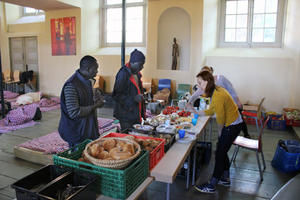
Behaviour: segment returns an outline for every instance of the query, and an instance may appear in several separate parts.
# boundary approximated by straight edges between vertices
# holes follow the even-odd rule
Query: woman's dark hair
[[[203,72],[199,72],[196,77],[198,78],[200,77],[205,81],[207,81],[207,85],[205,89],[205,94],[208,96],[206,97],[211,97],[215,88],[216,88],[214,78],[212,74],[210,72],[206,71],[201,71]]]
[[[212,74],[213,74],[213,70],[214,72],[213,67],[209,66],[205,66],[201,68],[201,71],[210,71],[211,73]]]

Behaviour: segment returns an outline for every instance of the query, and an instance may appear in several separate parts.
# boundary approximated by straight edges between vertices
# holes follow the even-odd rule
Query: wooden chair
[[[9,69],[7,69],[3,71],[3,81],[6,82],[10,82],[12,80],[11,75],[11,70]]]
[[[7,69],[3,71],[3,75],[2,78],[3,76],[4,89],[7,90],[8,90],[10,80],[11,81],[12,80],[11,75],[11,70],[9,69]]]
[[[17,92],[17,85],[20,81],[20,72],[19,70],[15,70],[13,73],[13,79],[10,79],[12,80],[5,83],[12,86],[12,88],[13,92]]]
[[[143,87],[146,91],[147,93],[151,93],[152,91],[152,78],[148,78],[142,77]]]
[[[234,163],[240,147],[243,148],[254,151],[256,152],[256,156],[259,170],[260,174],[260,179],[262,183],[263,179],[263,171],[265,170],[266,166],[263,153],[262,144],[262,137],[263,131],[269,120],[269,116],[268,116],[263,125],[260,131],[258,139],[252,139],[246,138],[242,136],[238,136],[233,143],[236,147],[230,162],[230,166],[231,165],[233,161]],[[262,170],[259,158],[259,153],[261,153],[262,160],[263,164],[263,170]]]
[[[265,97],[263,97],[258,105],[243,105],[243,111],[242,113],[244,118],[253,118],[255,119],[258,135],[260,132],[261,127],[262,129],[262,105],[265,99]]]
[[[103,90],[105,89],[104,86],[105,82],[102,76],[98,75],[96,75],[95,79],[96,81],[93,87],[94,88],[99,88],[102,92],[106,92]]]

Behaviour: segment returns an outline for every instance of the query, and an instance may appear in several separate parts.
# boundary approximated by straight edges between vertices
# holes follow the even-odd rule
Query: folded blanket
[[[101,129],[109,126],[115,121],[113,119],[103,118],[98,118],[98,125],[99,129]]]
[[[4,119],[5,125],[8,126],[12,126],[21,125],[30,121],[33,119],[37,110],[38,106],[37,104],[29,104],[31,105],[26,105],[22,107],[19,107],[10,111],[9,112]]]
[[[69,147],[67,142],[66,142],[62,139],[57,131],[51,133],[41,137],[35,138],[31,140],[26,142],[19,145],[17,146],[45,153],[46,154],[53,154],[61,152],[67,150]]]
[[[6,100],[10,99],[14,99],[18,96],[20,95],[17,93],[16,93],[9,91],[3,91],[5,101]]]
[[[32,120],[20,125],[8,126],[5,125],[5,121],[4,120],[6,119],[2,119],[1,121],[0,119],[0,133],[6,133],[16,130],[24,128],[33,126],[39,122],[36,122]]]

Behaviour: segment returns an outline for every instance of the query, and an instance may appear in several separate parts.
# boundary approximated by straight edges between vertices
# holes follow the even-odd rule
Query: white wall
[[[211,51],[217,47],[217,35],[218,25],[217,27],[218,21],[218,13],[217,15],[218,4],[219,0],[204,0],[203,5],[203,36],[202,40],[203,44],[202,49],[203,47],[203,60],[205,63],[205,57],[207,53]],[[200,71],[201,67],[202,66],[198,66],[197,71],[198,72]]]
[[[266,97],[264,104],[265,109],[269,111],[281,112],[283,107],[289,107],[289,97],[291,94],[292,79],[294,68],[293,60],[289,58],[258,58],[223,56],[209,56],[205,59],[207,64],[214,67],[215,74],[222,74],[231,81],[240,98],[243,103],[249,102],[258,104],[262,97]]]
[[[21,17],[21,7],[18,6],[13,4],[7,3],[4,4],[5,6],[6,20],[7,24],[11,24],[15,22],[15,21]]]
[[[158,69],[169,70],[172,68],[172,54],[173,38],[177,38],[176,39],[179,49],[179,53],[177,69],[180,70],[189,70],[190,66],[190,46],[191,41],[190,38],[191,34],[190,17],[186,11],[181,8],[177,8],[173,7],[174,8],[168,8],[160,17],[158,27],[158,38],[157,42],[158,48],[157,55],[158,63],[157,65]]]
[[[290,105],[295,107],[300,108],[300,75],[300,28],[299,30],[300,24],[300,11],[299,13],[300,5],[300,1],[298,0],[289,0],[288,2],[287,13],[288,13],[287,17],[285,39],[285,49],[289,50],[292,54],[293,59],[295,63],[295,70],[293,73],[293,79],[292,94],[290,98]]]
[[[80,30],[81,32],[81,43],[82,53],[84,54],[88,54],[92,52],[93,52],[99,48],[100,40],[100,19],[99,12],[100,0],[84,0],[86,1],[82,1],[81,16],[81,25],[82,29]]]
[[[194,83],[195,79],[194,71],[195,67],[200,66],[202,62],[201,53],[202,55],[202,4],[202,0],[190,0],[186,1],[178,0],[165,0],[161,1],[148,1],[148,7],[147,48],[147,52],[145,68],[143,70],[143,74],[148,77],[160,79],[161,78],[168,78],[172,80],[176,81],[176,83],[186,83],[190,84]],[[190,63],[190,67],[188,71],[166,70],[159,70],[157,67],[157,55],[158,27],[159,19],[163,12],[169,8],[173,7],[178,7],[183,9],[190,15],[191,27],[191,40]],[[179,20],[175,16],[174,21]]]
[[[284,48],[218,48],[217,43],[218,33],[213,31],[218,29],[215,26],[218,19],[216,18],[218,9],[215,5],[217,0],[204,0],[203,50],[204,64],[213,66],[215,70],[215,74],[223,74],[232,82],[243,104],[248,101],[252,103],[258,103],[262,97],[266,97],[264,105],[267,111],[271,111],[282,112],[282,107],[296,107],[300,108],[300,104],[299,100],[300,96],[299,84],[300,84],[299,78],[300,58],[299,54],[300,50],[300,33],[298,28],[300,24],[299,20],[300,16],[297,11],[300,9],[300,1],[296,0],[288,0],[288,6],[284,44]]]

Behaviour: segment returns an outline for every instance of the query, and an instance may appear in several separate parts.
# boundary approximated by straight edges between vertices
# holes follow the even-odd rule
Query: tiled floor
[[[264,143],[263,148],[267,166],[264,176],[264,180],[261,184],[259,181],[259,174],[254,151],[240,150],[236,162],[231,168],[231,178],[232,186],[228,188],[217,186],[218,192],[211,195],[198,193],[192,186],[187,191],[185,188],[185,179],[182,177],[177,177],[176,181],[171,186],[171,199],[178,200],[189,199],[207,199],[234,200],[270,199],[280,187],[286,183],[291,178],[296,174],[286,174],[279,172],[273,168],[270,163],[272,159],[279,139],[298,139],[293,130],[281,131],[275,131],[266,129],[263,138]],[[43,118],[38,125],[9,133],[0,135],[0,200],[15,199],[15,191],[10,188],[10,184],[23,177],[33,172],[41,167],[41,165],[34,164],[14,157],[13,151],[13,147],[32,138],[44,135],[57,130],[58,123],[60,115],[60,111],[50,111],[43,114]],[[140,197],[140,199],[158,200],[165,199],[166,184],[157,182],[153,182],[148,188]],[[213,157],[208,165],[201,167],[201,171],[198,177],[197,183],[202,183],[208,180],[213,169],[214,161]],[[102,108],[97,112],[100,117],[112,118],[112,108]],[[216,135],[216,125],[214,125],[213,134],[213,147],[215,147]],[[256,130],[254,126],[248,126],[251,135],[254,135]],[[232,148],[229,155],[232,155]]]

